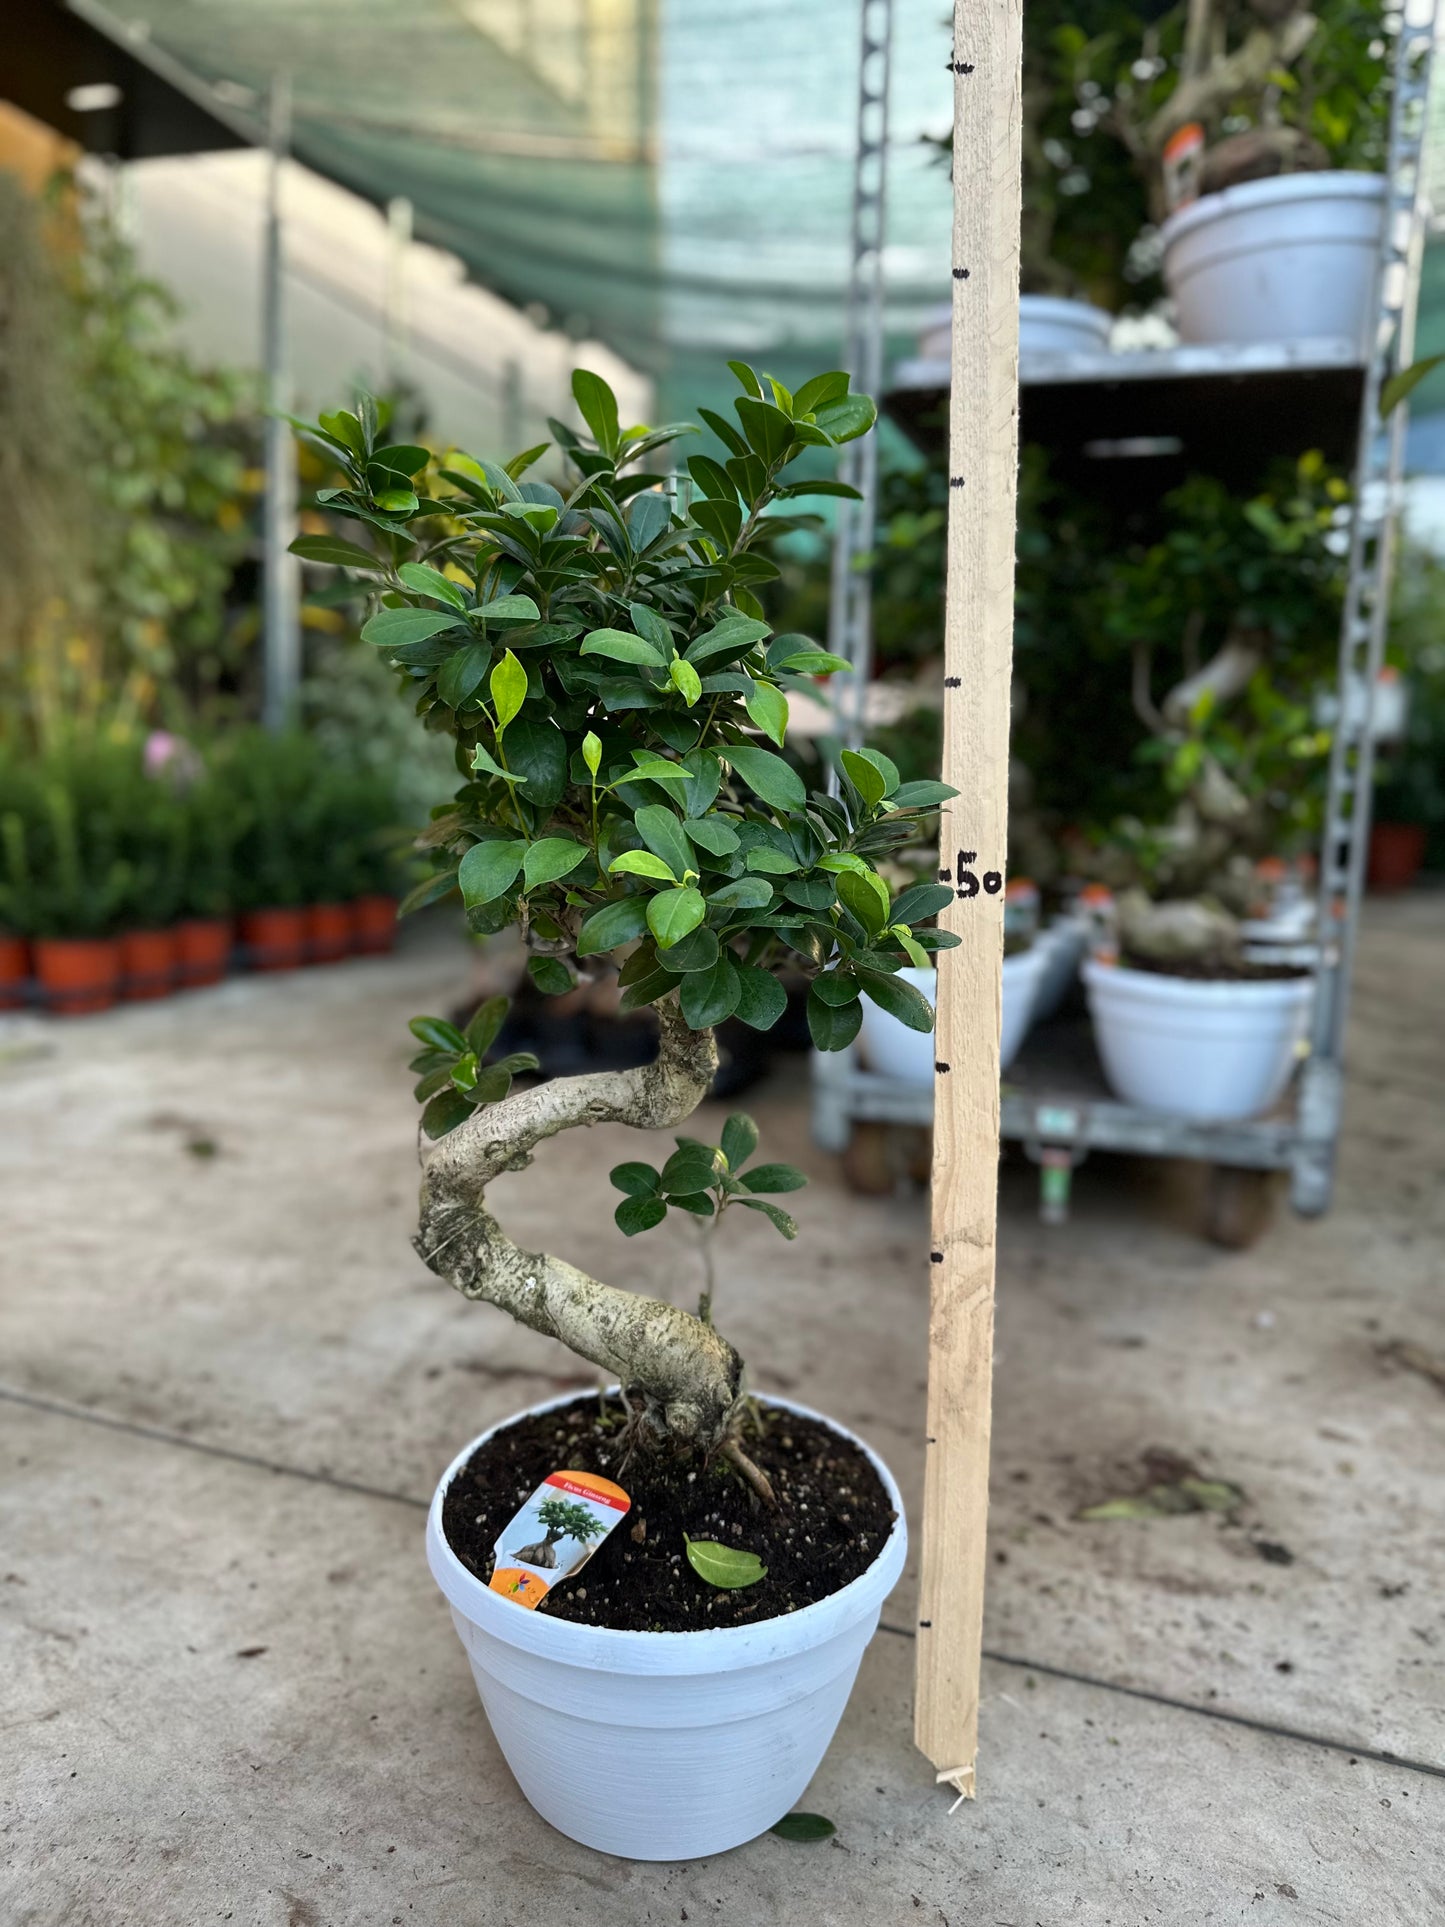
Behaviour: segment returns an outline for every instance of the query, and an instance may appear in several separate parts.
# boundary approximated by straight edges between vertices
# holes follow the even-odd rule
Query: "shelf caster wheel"
[[[897,1186],[890,1129],[885,1123],[856,1119],[852,1125],[848,1143],[842,1154],[843,1173],[849,1189],[860,1196],[889,1196]]]
[[[1271,1222],[1279,1189],[1279,1175],[1272,1170],[1216,1165],[1210,1169],[1205,1207],[1204,1233],[1210,1242],[1229,1250],[1246,1250],[1255,1244]]]

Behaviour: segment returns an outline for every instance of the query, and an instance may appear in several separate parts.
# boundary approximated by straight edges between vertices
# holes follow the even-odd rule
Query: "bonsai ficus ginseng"
[[[437,871],[412,894],[413,906],[459,892],[473,931],[520,928],[537,988],[561,996],[604,961],[619,964],[624,1009],[655,1008],[660,1042],[652,1064],[511,1088],[527,1057],[486,1063],[503,1007],[485,1006],[465,1034],[436,1019],[418,1019],[423,1178],[416,1249],[466,1297],[488,1301],[616,1376],[631,1407],[634,1438],[723,1457],[767,1500],[770,1485],[743,1448],[744,1362],[710,1318],[597,1281],[562,1259],[518,1247],[488,1208],[490,1181],[527,1165],[539,1143],[575,1126],[615,1121],[654,1131],[682,1123],[706,1095],[718,1064],[714,1028],[728,1017],[766,1031],[785,1011],[784,970],[808,976],[807,1018],[819,1049],[841,1049],[857,1034],[863,995],[920,1031],[933,1027],[930,1004],[895,973],[957,940],[926,926],[951,893],[929,883],[892,898],[875,862],[916,836],[953,791],[935,781],[903,784],[886,756],[843,751],[837,794],[812,791],[784,755],[791,690],[847,666],[800,634],[773,635],[755,591],[778,572],[769,552],[798,522],[789,505],[806,496],[849,493],[815,471],[819,454],[869,431],[876,408],[839,373],[823,373],[793,392],[737,362],[736,422],[700,410],[721,449],[691,456],[676,484],[648,465],[664,449],[701,431],[693,424],[624,428],[607,383],[579,370],[572,387],[587,434],[553,422],[557,482],[527,479],[552,448],[544,442],[503,466],[389,442],[374,404],[299,427],[345,476],[324,506],[362,525],[366,547],[328,537],[303,537],[298,554],[358,571],[376,595],[361,636],[394,663],[425,727],[453,735],[462,786],[422,834]],[[684,1140],[663,1167],[619,1166],[624,1231],[648,1229],[673,1205],[705,1218],[730,1202],[767,1206],[736,1174],[734,1153]]]

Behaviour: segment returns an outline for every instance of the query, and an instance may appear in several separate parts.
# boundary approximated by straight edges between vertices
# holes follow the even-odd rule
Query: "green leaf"
[[[773,685],[755,681],[751,691],[745,698],[745,709],[755,725],[779,745],[783,744],[789,720],[789,710],[786,698]]]
[[[856,979],[838,968],[824,973],[814,980],[812,987],[821,1001],[834,1008],[838,1008],[856,1001],[860,994],[860,989]]]
[[[420,1079],[414,1087],[413,1094],[415,1100],[424,1103],[441,1090],[450,1086],[452,1082],[452,1062],[450,1058],[446,1064],[433,1069]]]
[[[374,450],[370,458],[372,463],[407,478],[413,477],[426,468],[431,458],[430,453],[425,447],[413,444],[389,444]]]
[[[874,872],[861,873],[849,870],[839,876],[837,890],[839,901],[859,922],[871,938],[883,930],[889,921],[890,907],[887,888]]]
[[[473,845],[462,858],[457,878],[467,907],[490,903],[505,894],[521,871],[526,846],[519,840],[486,842]]]
[[[685,652],[686,660],[698,666],[718,656],[743,654],[754,644],[772,633],[770,625],[763,620],[730,612],[711,629],[693,641]]]
[[[497,730],[499,735],[519,712],[526,698],[528,686],[527,672],[514,654],[509,649],[491,671],[489,684],[494,710]]]
[[[838,400],[849,393],[850,377],[846,371],[836,370],[822,373],[804,382],[794,395],[794,408],[797,415],[812,414],[821,406]]]
[[[546,995],[555,996],[565,995],[574,988],[574,980],[571,972],[560,958],[545,956],[534,956],[528,960],[528,972],[539,991]]]
[[[927,998],[918,990],[901,978],[885,973],[859,968],[857,974],[863,990],[877,1005],[914,1031],[928,1033],[934,1029],[934,1010]]]
[[[608,865],[609,873],[639,875],[673,884],[680,882],[680,877],[672,870],[664,859],[647,850],[630,850],[622,853]]]
[[[378,572],[383,566],[374,555],[358,545],[334,536],[320,535],[298,537],[289,544],[289,551],[304,560],[338,566],[357,567]]]
[[[532,598],[525,595],[507,594],[478,607],[474,613],[488,622],[530,623],[540,620],[540,610]]]
[[[636,752],[637,758],[634,768],[618,777],[612,786],[638,781],[651,781],[666,784],[687,785],[691,780],[686,769],[659,756]]]
[[[835,480],[816,478],[783,485],[775,491],[776,499],[787,500],[813,496],[825,496],[856,500],[863,500],[861,493],[851,485]]]
[[[930,968],[929,955],[904,924],[892,925],[885,934],[899,944],[914,966],[921,969]]]
[[[599,737],[589,730],[582,740],[581,751],[584,763],[593,777],[597,775],[601,763],[602,747]]]
[[[949,886],[931,883],[922,883],[911,886],[900,894],[892,906],[890,914],[892,922],[913,925],[941,912],[953,898],[953,889]]]
[[[780,1162],[758,1166],[744,1176],[742,1181],[746,1189],[753,1193],[776,1194],[790,1192],[803,1188],[808,1182],[806,1175],[791,1165]]]
[[[637,1198],[657,1195],[660,1187],[660,1175],[654,1167],[639,1161],[631,1161],[616,1166],[609,1172],[609,1180],[614,1187],[624,1192],[627,1196]]]
[[[740,397],[734,405],[749,444],[772,469],[782,462],[794,439],[794,424],[787,414],[773,404],[754,397]]]
[[[380,647],[397,647],[425,640],[457,626],[458,618],[454,613],[408,608],[387,608],[376,613],[364,624],[360,633],[362,640]]]
[[[736,851],[739,846],[738,834],[719,816],[709,816],[704,818],[685,820],[682,826],[685,834],[694,845],[714,856],[724,857]]]
[[[890,800],[900,808],[917,808],[938,805],[959,795],[954,787],[938,781],[919,780],[901,784],[892,794]]]
[[[825,872],[837,874],[849,869],[863,875],[870,874],[870,866],[861,858],[851,851],[839,851],[826,854],[819,858],[815,867]]]
[[[788,876],[796,875],[800,867],[796,859],[768,846],[758,846],[748,850],[744,859],[748,871],[765,875]]]
[[[672,654],[675,644],[670,626],[658,612],[645,603],[633,602],[629,605],[629,614],[636,632],[660,651],[665,659]]]
[[[660,1178],[661,1188],[668,1194],[689,1195],[705,1191],[715,1185],[723,1174],[716,1149],[691,1139],[679,1138],[677,1149],[664,1164]]]
[[[748,452],[746,443],[735,427],[717,412],[700,406],[697,412],[701,419],[736,457],[744,457]]]
[[[845,772],[865,804],[872,809],[883,801],[887,793],[887,783],[883,774],[871,760],[852,750],[843,749],[840,759]]]
[[[589,853],[586,847],[567,837],[550,836],[533,843],[527,850],[523,865],[525,886],[530,889],[556,881],[570,874]]]
[[[806,802],[806,790],[802,779],[792,767],[774,754],[749,745],[728,745],[722,752],[734,769],[764,802],[777,809],[789,812],[802,810]]]
[[[829,673],[851,669],[851,664],[844,658],[822,649],[805,649],[775,661],[770,659],[770,667],[777,671],[803,675]]]
[[[484,771],[509,783],[518,783],[522,781],[521,775],[505,770],[480,743],[474,747],[471,767],[475,770]]]
[[[441,700],[453,709],[459,709],[475,692],[482,682],[491,659],[490,647],[484,643],[474,643],[452,653],[438,670],[436,681],[437,693]]]
[[[505,1020],[509,1006],[509,998],[499,995],[483,1002],[474,1013],[466,1028],[466,1044],[478,1060],[484,1058],[495,1042]]]
[[[778,1207],[760,1199],[739,1197],[735,1200],[745,1208],[765,1214],[782,1235],[790,1241],[798,1236],[798,1227],[795,1220],[789,1214]]]
[[[729,360],[727,366],[748,394],[754,397],[760,397],[763,391],[759,377],[748,364],[739,360]]]
[[[445,1020],[428,1016],[420,1016],[410,1020],[408,1027],[417,1040],[436,1050],[457,1054],[464,1052],[468,1047],[466,1039],[460,1030]]]
[[[422,1114],[421,1123],[426,1135],[433,1140],[442,1137],[468,1118],[472,1113],[472,1105],[456,1089],[447,1089],[440,1092],[430,1100]]]
[[[607,382],[591,371],[579,368],[572,375],[572,393],[585,422],[598,446],[607,456],[617,456],[621,443],[617,398]]]
[[[465,596],[459,586],[429,565],[410,562],[401,565],[397,572],[401,581],[411,590],[444,602],[460,611],[466,608]]]
[[[858,1033],[862,1022],[861,1004],[856,1000],[841,1006],[833,1007],[817,996],[815,983],[810,989],[807,1000],[807,1015],[810,1033],[815,1046],[821,1051],[838,1051],[850,1045]]]
[[[702,683],[697,671],[690,663],[679,658],[673,660],[669,666],[670,679],[683,696],[688,706],[692,707],[699,701],[702,694]]]
[[[757,1149],[759,1138],[758,1126],[747,1113],[735,1113],[728,1118],[723,1128],[721,1149],[731,1171],[735,1173]]]
[[[398,920],[451,894],[456,888],[456,870],[449,870],[425,878],[417,884],[402,898],[397,911]]]
[[[709,969],[691,971],[685,976],[679,991],[679,999],[684,1018],[694,1031],[710,1028],[722,1022],[736,1010],[741,993],[741,987],[736,966],[726,954],[721,954]]]
[[[521,477],[552,446],[548,440],[531,447],[509,460],[505,465],[505,471],[515,481],[519,481]]]
[[[755,1554],[709,1541],[693,1539],[684,1534],[687,1558],[694,1571],[708,1584],[718,1589],[733,1590],[753,1585],[766,1576],[767,1570]]]
[[[650,899],[642,895],[635,895],[604,904],[587,917],[579,930],[576,953],[579,958],[607,952],[641,936],[648,924],[647,910]]]
[[[762,1031],[770,1029],[786,1011],[788,1001],[786,989],[770,972],[751,966],[736,966],[740,989],[738,1003],[734,1014],[749,1027]]]
[[[691,865],[692,851],[678,819],[672,810],[662,805],[647,805],[637,811],[634,820],[636,829],[649,849],[667,864],[675,881],[681,882]]]
[[[764,908],[773,898],[773,886],[761,877],[745,877],[726,884],[708,898],[709,905],[732,909],[750,910]]]
[[[1445,353],[1437,353],[1422,358],[1390,377],[1380,388],[1379,411],[1382,420],[1390,415],[1436,367],[1445,362]]]
[[[367,451],[366,438],[357,417],[346,409],[318,415],[318,425],[327,435],[356,455],[364,459]]]
[[[704,925],[700,925],[668,950],[666,968],[673,975],[711,969],[720,956],[720,945],[716,933]]]
[[[704,900],[697,888],[687,886],[655,894],[646,900],[646,922],[657,940],[659,949],[666,949],[686,935],[702,921],[707,909]]]
[[[784,1816],[769,1831],[788,1841],[798,1843],[809,1843],[821,1841],[832,1837],[836,1831],[835,1824],[823,1816],[803,1811],[795,1811]]]
[[[638,636],[612,628],[602,628],[588,633],[581,646],[580,654],[601,656],[608,659],[654,668],[666,667],[666,659],[656,647]]]
[[[567,742],[550,715],[526,710],[512,722],[506,736],[507,761],[522,778],[521,796],[545,809],[552,809],[560,800],[567,785]]]
[[[377,490],[372,498],[377,508],[391,514],[412,515],[419,507],[419,499],[415,492],[405,488],[395,487]]]
[[[631,1237],[662,1222],[667,1214],[667,1204],[659,1197],[641,1197],[631,1196],[624,1199],[616,1208],[614,1214],[615,1222],[625,1235]]]
[[[848,394],[823,404],[812,411],[816,424],[835,444],[850,441],[871,430],[877,418],[876,408],[871,398],[863,395]]]

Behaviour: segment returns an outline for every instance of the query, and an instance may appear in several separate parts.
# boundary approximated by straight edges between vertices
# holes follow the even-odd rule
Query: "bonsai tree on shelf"
[[[586,434],[550,423],[566,472],[560,483],[527,479],[550,443],[499,466],[454,453],[439,472],[443,496],[416,493],[427,450],[389,442],[374,404],[297,425],[345,474],[325,505],[363,526],[366,548],[331,536],[300,538],[299,555],[361,572],[377,603],[361,634],[395,665],[425,727],[454,737],[461,788],[421,835],[436,868],[404,908],[459,894],[474,931],[520,928],[538,988],[561,995],[604,960],[619,964],[624,1007],[657,1009],[659,1054],[649,1065],[511,1088],[530,1058],[486,1064],[505,1009],[486,1004],[464,1034],[431,1018],[418,1020],[423,1173],[417,1251],[465,1296],[490,1302],[616,1376],[630,1404],[632,1436],[723,1455],[767,1498],[769,1486],[740,1443],[747,1406],[742,1358],[708,1318],[602,1283],[557,1257],[520,1248],[492,1214],[486,1193],[495,1176],[526,1167],[538,1145],[570,1128],[609,1121],[662,1130],[686,1120],[707,1093],[718,1063],[713,1028],[729,1016],[765,1031],[786,1008],[783,968],[808,975],[808,1024],[819,1048],[841,1049],[857,1034],[865,994],[918,1031],[932,1029],[931,1006],[896,973],[955,940],[925,926],[952,893],[929,883],[892,897],[875,863],[919,833],[953,792],[937,781],[906,783],[879,752],[843,752],[837,795],[809,791],[785,754],[790,690],[847,666],[799,634],[773,635],[755,592],[778,573],[769,551],[798,524],[789,504],[844,488],[800,463],[870,430],[876,409],[835,372],[789,390],[737,362],[736,422],[700,410],[720,448],[686,458],[686,477],[671,481],[645,464],[696,426],[622,427],[612,390],[586,370],[572,380]],[[664,1214],[645,1202],[686,1205],[732,1183],[734,1154],[724,1147],[688,1149],[686,1191],[671,1159],[631,1220],[639,1231]]]

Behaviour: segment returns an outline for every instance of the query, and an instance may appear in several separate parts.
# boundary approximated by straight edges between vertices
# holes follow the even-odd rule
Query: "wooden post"
[[[1017,460],[1018,263],[1019,259],[1022,0],[957,0],[952,64],[955,77],[953,319],[943,777],[960,793],[944,812],[939,877],[956,891],[941,920],[962,942],[940,956],[936,1057],[927,1446],[916,1670],[915,1739],[944,1781],[971,1798],[974,1792],[985,1565],[999,1125],[999,1058]]]

